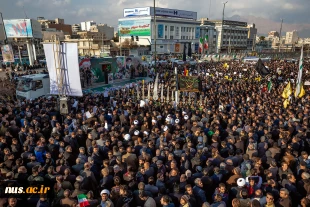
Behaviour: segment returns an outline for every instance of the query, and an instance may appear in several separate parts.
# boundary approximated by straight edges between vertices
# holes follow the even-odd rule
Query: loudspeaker
[[[59,105],[60,103],[60,114],[65,115],[69,114],[71,106],[67,98],[60,98]]]

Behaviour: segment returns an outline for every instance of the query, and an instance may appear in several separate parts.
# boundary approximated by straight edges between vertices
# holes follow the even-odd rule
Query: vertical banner
[[[159,24],[158,27],[158,36],[157,34],[158,38],[164,38],[164,25],[163,24]]]
[[[175,46],[175,53],[179,53],[180,51],[180,43],[176,43]]]
[[[195,39],[199,39],[200,37],[200,27],[196,27],[195,30]]]
[[[43,45],[46,59],[47,67],[49,72],[50,82],[50,94],[58,95],[77,96],[83,96],[80,79],[77,43],[63,43],[59,45],[47,43]],[[59,80],[57,75],[60,71],[62,80]]]
[[[3,45],[1,48],[3,58],[3,62],[14,62],[14,58],[13,51],[11,45]]]

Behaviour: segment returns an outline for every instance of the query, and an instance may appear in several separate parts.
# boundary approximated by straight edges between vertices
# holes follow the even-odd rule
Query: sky
[[[29,18],[45,17],[46,19],[65,18],[65,23],[72,24],[92,20],[98,23],[106,23],[111,26],[117,28],[118,19],[123,17],[123,9],[126,8],[153,6],[153,0],[67,0],[0,0],[0,10],[3,14],[3,19],[25,18],[26,15]],[[279,22],[282,17],[285,23],[301,23],[310,24],[310,13],[309,15],[310,5],[309,0],[228,0],[225,11],[225,19],[235,15],[241,15],[239,16],[251,15],[268,19]],[[222,19],[223,0],[156,0],[156,7],[194,11],[198,12],[198,18],[205,17],[212,19]]]

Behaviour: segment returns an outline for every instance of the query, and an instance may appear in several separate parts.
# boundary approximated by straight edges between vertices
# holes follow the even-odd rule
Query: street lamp
[[[156,73],[156,54],[157,56],[156,47],[156,41],[157,35],[156,20],[156,12],[155,5],[156,7],[155,2],[155,0],[153,0],[154,6],[154,15],[153,13],[154,19],[154,50],[155,56],[154,54],[155,59],[155,63],[154,70]]]
[[[281,43],[281,37],[282,29],[283,19],[281,19],[280,33],[279,36],[279,53],[281,50],[281,45],[282,41]]]
[[[223,1],[223,5],[222,20],[222,26],[221,37],[221,41],[220,43],[219,54],[221,51],[223,40],[224,26],[223,28],[224,24],[224,17],[225,7],[228,2],[228,1],[224,2]]]

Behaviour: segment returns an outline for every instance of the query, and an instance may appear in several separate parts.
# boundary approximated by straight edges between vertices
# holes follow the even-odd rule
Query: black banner
[[[195,92],[199,92],[200,86],[200,80],[198,76],[188,76],[178,75],[178,81],[179,89],[180,91]]]

